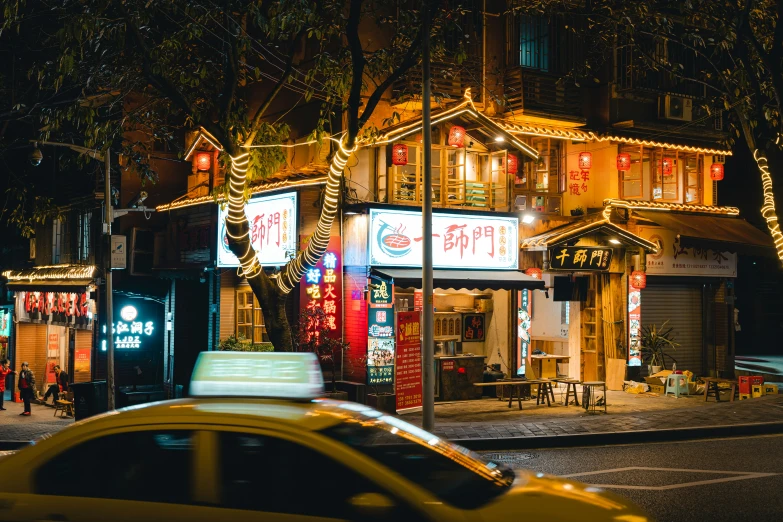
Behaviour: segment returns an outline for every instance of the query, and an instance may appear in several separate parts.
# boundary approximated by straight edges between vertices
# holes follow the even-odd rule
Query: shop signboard
[[[642,366],[641,339],[641,292],[631,284],[629,278],[629,291],[628,295],[629,303],[629,354],[628,367],[638,367]]]
[[[612,248],[602,247],[572,246],[559,247],[551,248],[549,252],[550,265],[550,269],[554,270],[577,271],[607,271],[610,265],[613,253]]]
[[[122,235],[111,235],[110,261],[111,269],[126,269],[127,265],[126,244],[126,236]]]
[[[112,333],[114,336],[114,347],[117,349],[129,349],[138,350],[150,348],[148,345],[154,343],[150,340],[157,338],[157,324],[153,317],[145,315],[146,310],[132,304],[127,304],[119,308],[119,317],[116,322],[112,324]]]
[[[321,309],[324,313],[327,328],[333,333],[329,338],[340,338],[342,334],[342,280],[341,237],[331,237],[326,251],[314,268],[308,269],[300,283],[300,303],[303,308],[312,310]],[[315,324],[311,328],[315,330]]]
[[[433,267],[438,268],[477,269],[495,269],[499,270],[518,269],[518,217],[490,216],[436,213],[432,219],[432,239]],[[423,247],[422,215],[416,211],[370,209],[369,264],[373,266],[390,266],[421,267]]]
[[[483,342],[485,339],[485,318],[484,314],[464,314],[463,319],[463,323],[462,342]]]
[[[420,312],[399,312],[397,320],[397,342],[395,362],[395,383],[396,409],[398,413],[410,412],[421,408],[422,404],[422,372]]]
[[[372,275],[369,279],[368,336],[367,372],[369,385],[393,384],[394,378],[395,331],[394,327],[395,321],[393,287],[393,282]]]
[[[256,253],[256,257],[262,266],[283,266],[296,252],[296,240],[297,192],[286,193],[254,198],[248,201],[245,207],[245,213],[249,222],[251,243]],[[218,213],[218,250],[217,262],[219,267],[236,267],[240,264],[237,258],[229,249],[226,222],[228,211],[227,207],[220,207]]]
[[[737,253],[721,252],[708,249],[692,248],[685,248],[681,245],[679,237],[675,232],[662,227],[638,226],[638,235],[658,245],[659,249],[658,253],[646,255],[646,275],[725,277],[737,277]]]
[[[517,313],[517,376],[520,377],[526,376],[526,372],[529,347],[531,338],[530,333],[531,324],[530,307],[530,291],[525,289],[518,292],[519,305]]]
[[[92,330],[94,303],[89,297],[89,292],[74,293],[70,292],[46,292],[27,291],[16,293],[16,315],[19,322],[51,325]]]

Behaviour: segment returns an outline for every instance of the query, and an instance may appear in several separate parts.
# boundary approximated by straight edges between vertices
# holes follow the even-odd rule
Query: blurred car
[[[192,398],[136,406],[90,418],[0,460],[0,520],[141,521],[257,520],[284,521],[376,520],[413,522],[434,521],[562,520],[643,522],[646,515],[620,497],[570,481],[513,470],[481,458],[467,450],[392,416],[359,404],[310,397],[322,393],[323,384],[317,360],[309,354],[261,354],[213,352],[201,355],[191,385]],[[244,398],[242,394],[260,395],[266,398]]]

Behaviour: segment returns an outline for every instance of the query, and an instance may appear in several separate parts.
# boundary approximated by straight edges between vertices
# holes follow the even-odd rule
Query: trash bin
[[[74,383],[70,385],[71,389],[74,394],[74,418],[77,421],[108,411],[107,381],[90,381],[92,382]]]

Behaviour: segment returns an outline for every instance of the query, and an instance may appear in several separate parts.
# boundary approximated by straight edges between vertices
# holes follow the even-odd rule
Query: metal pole
[[[111,200],[110,157],[110,151],[108,147],[104,154],[105,168],[105,220],[106,224],[105,231],[107,238],[106,256],[105,261],[106,309],[107,349],[107,378],[108,410],[115,410],[114,362],[113,313],[113,296],[111,262],[111,229],[113,218],[113,212]]]
[[[423,2],[422,67],[423,71],[423,91],[422,100],[423,122],[423,165],[422,225],[423,235],[422,286],[423,301],[422,318],[423,342],[422,346],[423,382],[423,428],[430,432],[434,426],[434,362],[433,267],[432,244],[432,206],[431,113],[430,102],[431,94],[429,2]]]

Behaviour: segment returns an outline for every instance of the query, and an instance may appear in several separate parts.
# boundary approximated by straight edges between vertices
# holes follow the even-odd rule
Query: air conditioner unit
[[[692,121],[693,109],[693,103],[692,99],[679,96],[667,95],[663,97],[661,105],[661,117],[667,119],[685,121]]]

